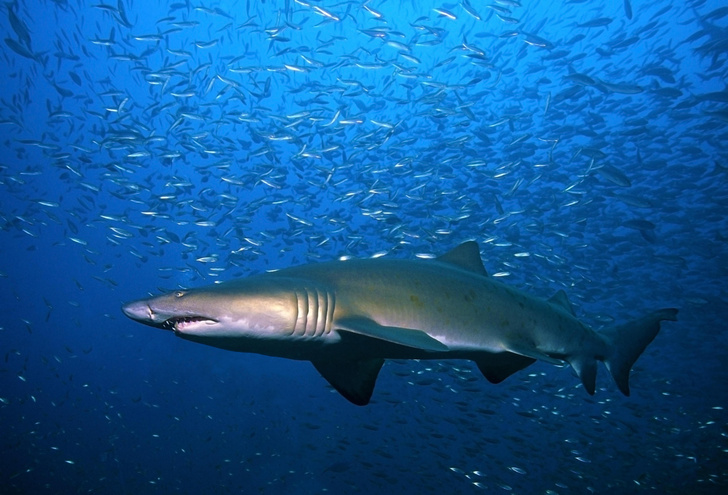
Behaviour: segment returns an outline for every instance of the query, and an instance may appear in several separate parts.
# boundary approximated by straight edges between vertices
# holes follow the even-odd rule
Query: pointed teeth
[[[163,328],[171,330],[179,331],[185,327],[192,323],[200,322],[215,323],[216,321],[212,319],[204,317],[198,316],[185,316],[183,317],[173,317],[166,320],[162,325]]]

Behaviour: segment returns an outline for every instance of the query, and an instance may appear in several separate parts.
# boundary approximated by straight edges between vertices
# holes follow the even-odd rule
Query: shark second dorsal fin
[[[553,305],[564,309],[573,316],[576,316],[572,306],[566,294],[563,290],[560,290],[547,300],[548,302]]]
[[[368,404],[372,395],[378,374],[385,360],[376,358],[367,360],[316,360],[311,362],[317,370],[341,395],[354,404],[362,406]]]
[[[487,277],[487,273],[481,259],[478,245],[476,241],[466,241],[444,254],[436,258],[438,261],[450,264],[466,270],[471,271]]]

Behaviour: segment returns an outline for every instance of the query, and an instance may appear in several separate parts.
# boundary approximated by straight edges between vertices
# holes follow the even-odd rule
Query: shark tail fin
[[[604,361],[614,380],[620,390],[625,396],[629,396],[629,374],[632,367],[641,354],[657,335],[660,329],[660,322],[664,320],[676,321],[678,310],[673,308],[666,308],[654,312],[642,318],[617,327],[606,329],[600,333],[609,346],[610,350]]]

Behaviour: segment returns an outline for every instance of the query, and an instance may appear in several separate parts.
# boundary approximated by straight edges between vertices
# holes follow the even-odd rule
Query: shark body
[[[152,326],[173,330],[180,338],[225,349],[309,361],[336,390],[353,403],[365,406],[370,400],[378,374],[385,359],[472,359],[490,382],[497,383],[538,360],[559,364],[567,361],[576,371],[589,395],[595,393],[597,361],[604,362],[622,393],[629,395],[629,372],[635,361],[659,332],[661,320],[676,320],[677,309],[661,309],[641,319],[598,333],[577,320],[563,290],[548,300],[537,298],[490,278],[483,267],[477,243],[469,241],[433,260],[375,259],[336,261],[298,266],[196,289],[182,290],[125,304],[122,309],[129,318]]]

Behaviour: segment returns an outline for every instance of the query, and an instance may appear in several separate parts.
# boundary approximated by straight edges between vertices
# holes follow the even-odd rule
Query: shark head
[[[258,283],[229,283],[188,290],[180,290],[154,297],[131,302],[122,306],[122,311],[133,320],[159,328],[172,330],[179,335],[218,338],[230,337],[273,338],[292,334],[295,327],[298,307],[295,292],[266,282],[262,280]]]
[[[180,290],[158,296],[131,302],[122,306],[122,310],[126,316],[141,323],[163,329],[172,330],[176,335],[188,340],[233,350],[248,351],[267,342],[274,342],[298,340],[319,336],[328,330],[333,304],[325,291],[315,290],[298,280],[284,277],[252,277],[247,279],[187,290]]]
[[[203,334],[216,335],[224,328],[230,329],[230,325],[225,325],[225,320],[231,320],[231,313],[230,308],[225,309],[216,304],[210,306],[211,294],[208,289],[195,289],[193,290],[181,290],[158,296],[131,302],[122,306],[122,310],[126,316],[134,320],[147,325],[163,329],[171,330],[178,334]]]

